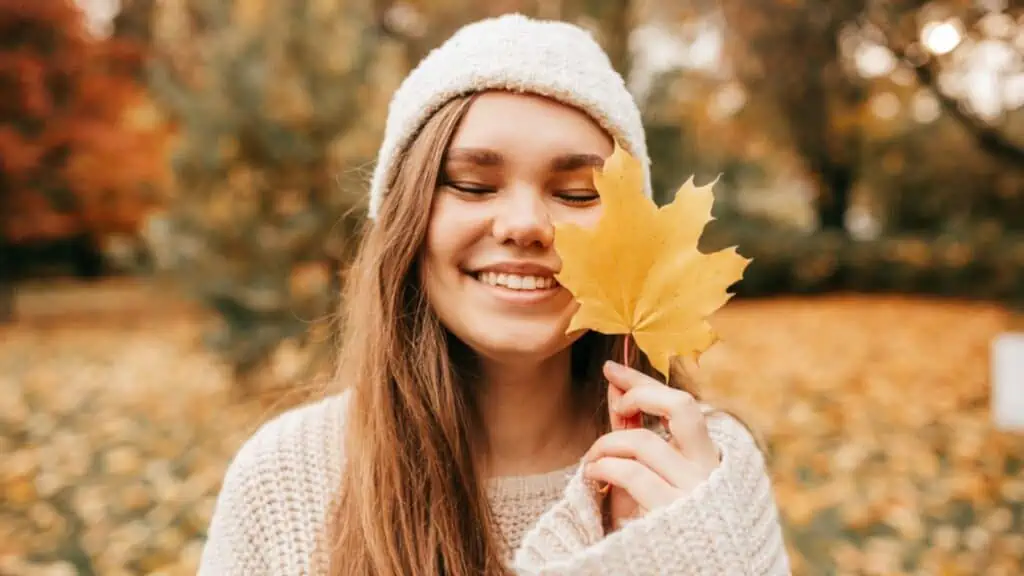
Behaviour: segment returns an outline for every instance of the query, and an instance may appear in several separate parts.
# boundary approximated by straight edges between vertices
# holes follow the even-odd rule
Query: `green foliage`
[[[380,38],[373,25],[372,2],[327,1],[266,2],[255,0],[197,0],[162,5],[153,39],[159,55],[149,75],[152,89],[180,123],[180,138],[172,159],[178,194],[165,216],[154,250],[190,291],[219,313],[223,329],[211,338],[242,378],[256,374],[283,341],[307,334],[311,323],[334,311],[338,271],[363,215],[366,166],[372,159],[385,113],[386,98],[403,67],[398,50]]]
[[[977,228],[949,234],[891,234],[868,240],[856,240],[836,231],[822,230],[806,233],[786,229],[768,222],[723,219],[709,224],[700,249],[710,251],[737,244],[742,255],[753,258],[743,280],[736,287],[737,294],[743,296],[768,296],[792,293],[858,292],[916,294],[990,300],[1024,305],[1024,235],[1006,233],[997,228]]]
[[[978,147],[973,135],[956,120],[945,114],[925,124],[906,118],[889,119],[887,131],[866,136],[859,170],[861,183],[872,192],[872,201],[889,230],[922,233],[960,231],[979,226],[993,226],[1017,233],[1024,232],[1024,170],[993,157]],[[1024,108],[1006,113],[1005,132],[1024,142],[1023,136]],[[905,116],[911,116],[913,99],[922,97],[920,92],[913,91],[904,98]]]

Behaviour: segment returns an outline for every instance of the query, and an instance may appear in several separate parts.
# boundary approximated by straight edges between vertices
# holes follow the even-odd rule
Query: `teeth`
[[[516,290],[526,290],[547,289],[553,287],[556,283],[553,277],[547,277],[489,272],[483,272],[478,275],[478,279],[484,283],[495,286],[501,286]]]

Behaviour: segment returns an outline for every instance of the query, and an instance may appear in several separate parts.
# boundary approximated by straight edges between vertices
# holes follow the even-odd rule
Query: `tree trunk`
[[[118,38],[128,39],[137,42],[141,45],[148,47],[151,42],[155,0],[120,0],[121,8],[113,20],[113,35]]]
[[[12,247],[8,241],[4,220],[0,218],[0,323],[5,323],[13,320],[14,312],[14,275],[12,253]],[[4,174],[0,173],[0,214],[9,214],[13,209],[10,202],[11,189],[7,184]]]
[[[13,273],[11,269],[7,254],[7,250],[0,241],[0,324],[13,321],[14,317],[14,302],[15,294]]]
[[[763,101],[779,115],[793,150],[800,158],[808,173],[816,180],[820,195],[817,210],[822,228],[842,230],[854,180],[860,134],[835,119],[857,109],[865,96],[857,81],[844,73],[837,41],[840,29],[864,9],[861,0],[846,0],[834,3],[786,3],[770,1],[725,0],[722,4],[728,30],[727,48],[738,76],[752,97]]]
[[[587,3],[598,5],[590,11],[600,24],[600,32],[602,44],[610,59],[613,66],[623,78],[628,79],[631,67],[631,56],[629,46],[630,33],[634,26],[634,17],[630,0],[600,0],[600,2],[593,2]]]
[[[817,177],[819,181],[820,196],[817,205],[817,209],[820,228],[827,230],[844,230],[847,211],[849,207],[851,192],[854,182],[854,174],[847,166],[830,166],[823,170],[818,171]]]

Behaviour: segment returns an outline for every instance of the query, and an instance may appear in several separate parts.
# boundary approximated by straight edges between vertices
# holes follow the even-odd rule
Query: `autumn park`
[[[745,415],[763,441],[794,575],[1024,575],[1024,6],[1014,0],[493,0],[0,0],[0,576],[195,575],[225,469],[246,438],[271,417],[317,396],[331,377],[340,329],[336,316],[350,260],[366,219],[366,192],[392,92],[421,58],[466,22],[508,11],[575,22],[594,33],[640,105],[649,145],[655,202],[667,205],[683,183],[713,184],[714,216],[699,241],[707,252],[734,246],[751,261],[728,304],[710,318],[721,340],[702,357],[697,379],[708,397]]]

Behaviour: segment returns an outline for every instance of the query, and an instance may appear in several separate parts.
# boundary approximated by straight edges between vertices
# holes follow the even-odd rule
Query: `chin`
[[[567,350],[579,336],[577,335],[570,336],[558,329],[550,329],[546,332],[539,332],[536,327],[528,330],[515,330],[494,325],[494,331],[487,334],[467,334],[465,338],[460,338],[473,352],[484,358],[501,363],[540,363]]]

